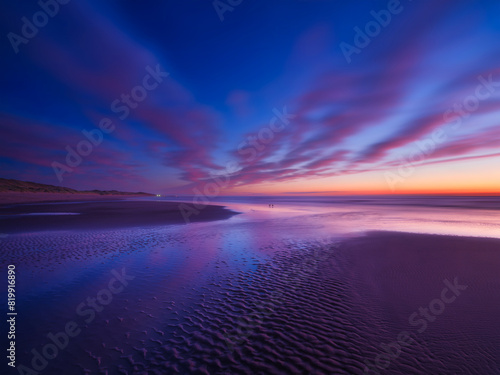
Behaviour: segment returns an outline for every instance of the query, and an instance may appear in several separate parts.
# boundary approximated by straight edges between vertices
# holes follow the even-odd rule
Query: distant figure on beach
[[[274,208],[274,204],[270,205],[273,207],[271,208]]]

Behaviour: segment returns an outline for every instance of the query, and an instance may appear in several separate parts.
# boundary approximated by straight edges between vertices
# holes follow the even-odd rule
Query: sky
[[[217,195],[286,194],[337,194],[500,193],[500,42],[500,2],[483,0],[397,1],[271,0],[136,1],[45,0],[25,2],[2,2],[0,16],[0,61],[2,78],[0,88],[0,176],[80,189],[111,189],[168,194],[194,195],[198,192]]]

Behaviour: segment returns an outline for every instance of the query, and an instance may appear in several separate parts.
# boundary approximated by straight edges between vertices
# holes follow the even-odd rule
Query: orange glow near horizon
[[[500,195],[500,173],[496,172],[500,163],[500,157],[492,158],[416,166],[413,172],[406,178],[399,175],[397,170],[375,171],[330,177],[298,180],[276,183],[266,183],[234,187],[223,193],[227,195],[310,195],[314,196],[319,195],[415,195]],[[390,181],[393,181],[392,190]],[[391,180],[390,175],[396,180]]]

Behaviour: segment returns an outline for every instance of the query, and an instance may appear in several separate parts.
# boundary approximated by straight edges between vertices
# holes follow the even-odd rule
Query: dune
[[[11,179],[0,178],[0,204],[8,204],[34,202],[50,202],[80,200],[121,199],[131,197],[148,197],[153,196],[153,194],[141,192],[123,192],[115,190],[95,190],[81,191],[65,187]]]

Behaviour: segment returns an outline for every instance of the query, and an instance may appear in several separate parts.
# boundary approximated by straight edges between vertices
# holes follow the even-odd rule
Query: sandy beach
[[[19,309],[36,320],[23,319],[18,339],[19,363],[31,367],[33,349],[41,353],[50,342],[46,335],[63,330],[67,321],[75,321],[81,331],[56,358],[47,360],[46,372],[81,374],[103,372],[137,374],[149,373],[268,374],[499,374],[500,324],[496,321],[500,311],[500,283],[497,274],[500,263],[500,238],[452,236],[454,226],[482,224],[495,232],[500,225],[486,213],[469,211],[459,224],[438,228],[441,234],[410,233],[381,230],[380,223],[395,226],[395,210],[377,206],[377,215],[357,207],[324,207],[307,211],[302,206],[271,209],[258,202],[206,208],[206,220],[186,225],[167,220],[179,204],[175,202],[118,201],[15,206],[2,208],[2,215],[44,212],[76,212],[80,215],[43,217],[42,221],[10,226],[11,233],[2,236],[1,267],[15,263],[19,278]],[[401,210],[398,220],[406,223],[403,228],[412,228],[412,220],[421,225],[424,212],[430,227],[450,213],[426,207],[422,212]],[[109,300],[102,299],[111,281],[124,279],[122,290]]]
[[[79,200],[81,197],[76,197],[75,201],[69,202],[62,201],[39,203],[4,205],[0,205],[0,222],[3,232],[7,234],[26,231],[59,230],[69,230],[73,229],[84,230],[107,228],[145,227],[172,224],[187,224],[179,209],[179,203],[160,201],[133,201],[121,199],[93,201]],[[226,219],[237,213],[215,205],[209,205],[197,214],[189,217],[190,221],[194,222]]]

